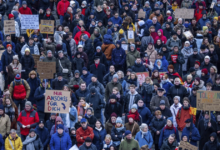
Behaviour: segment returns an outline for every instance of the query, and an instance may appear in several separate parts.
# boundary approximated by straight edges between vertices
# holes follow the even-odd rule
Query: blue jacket
[[[201,20],[200,18],[198,22],[201,28],[202,31],[204,25],[205,26],[206,26],[206,22],[211,20],[207,19],[204,20],[202,17]]]
[[[172,83],[168,81],[164,83],[162,83],[163,81],[160,83],[163,85],[161,87],[165,89],[166,91],[167,92],[163,95],[166,96],[169,90],[173,85]]]
[[[142,119],[142,123],[150,124],[152,118],[152,114],[150,110],[147,108],[145,104],[144,103],[143,107],[138,107],[138,113],[141,115]]]
[[[153,23],[151,19],[147,19],[146,23],[145,21],[146,29],[147,30],[149,31],[149,29],[153,24]]]
[[[5,146],[4,141],[2,135],[0,133],[0,150],[5,150],[5,147],[4,144]]]
[[[85,97],[89,94],[90,94],[89,90],[87,87],[83,92],[80,87],[75,93],[77,99],[79,100],[80,97]]]
[[[70,123],[70,128],[75,126],[75,124],[78,120],[77,109],[73,106],[72,106],[69,113],[70,114],[75,117],[75,120],[73,120],[69,119]],[[60,117],[62,118],[63,122],[64,125],[67,126],[66,115],[68,114],[64,113],[60,113]]]
[[[81,74],[83,75],[80,76],[83,81],[86,82],[86,86],[88,86],[92,81],[91,82],[91,77],[94,75],[89,72],[88,71],[86,75]]]
[[[155,24],[152,25],[155,27],[155,32],[156,32],[160,29],[162,28],[160,23],[158,22]]]
[[[49,144],[50,136],[50,135],[48,130],[45,126],[42,130],[38,125],[35,129],[36,132],[39,136],[44,147],[48,146],[46,145]]]
[[[12,49],[15,53],[15,46],[14,42],[10,41],[10,42],[5,41],[4,40],[3,45],[5,48],[6,49],[7,49],[6,45],[7,47],[7,44],[11,44],[12,45]]]
[[[113,44],[112,32],[111,29],[108,29],[107,32],[108,33],[104,35],[103,40],[104,44]]]
[[[172,130],[166,129],[165,128],[167,126],[163,127],[163,128],[160,132],[162,133],[160,133],[159,144],[158,142],[159,149],[162,145],[164,140],[169,137],[170,134],[175,134],[176,138],[178,142],[180,141],[179,138],[178,129],[174,127],[173,128]]]
[[[143,9],[146,13],[145,19],[147,20],[148,19],[150,15],[152,10],[150,6],[149,8],[143,7]]]
[[[186,135],[188,138],[188,142],[190,138],[191,140],[190,139],[190,144],[191,144],[195,146],[197,146],[197,141],[199,141],[201,137],[200,138],[200,134],[198,130],[195,126],[194,124],[192,125],[191,136],[190,135],[190,128],[185,127],[182,132],[181,140],[182,138],[182,137]]]
[[[119,44],[120,46],[119,48],[115,47],[117,48],[113,49],[112,54],[112,64],[115,65],[123,65],[124,64],[126,59],[126,55],[125,50],[122,49],[121,46],[121,42],[119,41],[118,40],[116,44]]]
[[[165,56],[163,56],[162,59],[160,59],[162,63],[162,65],[165,69],[166,67],[166,71],[169,64],[168,61],[167,61]],[[154,67],[155,66],[158,59],[155,61]]]
[[[121,17],[115,18],[114,16],[110,18],[112,22],[114,25],[117,24],[120,26],[122,25],[122,21],[123,22]]]
[[[75,93],[72,93],[71,97],[72,105],[75,106],[78,104],[78,99],[76,97]]]
[[[94,136],[93,140],[93,144],[96,146],[97,150],[101,150],[103,147],[103,142],[107,133],[104,127],[103,126],[101,131],[96,130],[98,129],[93,129]]]
[[[40,79],[37,77],[33,79],[32,78],[28,78],[27,81],[29,85],[31,90],[30,93],[28,100],[32,102],[32,105],[34,101],[35,103],[34,96],[35,92],[38,87],[40,86]]]
[[[72,142],[70,138],[69,134],[68,134],[64,132],[63,131],[63,136],[61,137],[60,138],[57,132],[56,133],[52,135],[52,137],[50,141],[50,150],[69,150],[72,146]]]
[[[140,131],[136,134],[135,139],[136,140],[137,140],[139,144],[140,148],[141,147],[144,145],[148,145],[148,147],[150,150],[153,144],[153,139],[150,131],[147,132],[147,135],[144,135],[143,139],[142,136],[142,132]]]
[[[220,6],[215,5],[214,8],[214,9],[217,13],[219,17],[220,15]]]
[[[0,31],[0,40],[3,41],[4,41],[3,33]]]
[[[159,69],[157,65],[155,65],[152,71],[157,70],[159,71],[157,72],[167,72],[167,69],[163,66]]]
[[[36,101],[37,107],[37,111],[40,112],[44,112],[45,104],[45,98],[44,94],[45,92],[45,88],[41,86],[39,86],[36,90],[34,96],[34,97]],[[47,90],[51,90],[51,88],[47,88]]]
[[[8,54],[6,53],[9,53],[5,50],[2,55],[1,59],[2,65],[2,71],[6,72],[6,68],[9,64],[8,59]],[[12,53],[13,56],[16,55],[16,54],[13,50]]]

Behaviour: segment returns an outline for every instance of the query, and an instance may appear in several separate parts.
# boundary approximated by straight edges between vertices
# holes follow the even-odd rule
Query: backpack
[[[25,87],[24,80],[20,80],[22,81],[22,85],[24,85]],[[15,85],[15,81],[13,81],[13,89]]]

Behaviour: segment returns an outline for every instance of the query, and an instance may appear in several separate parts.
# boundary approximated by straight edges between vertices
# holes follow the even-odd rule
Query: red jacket
[[[82,145],[84,143],[86,138],[89,137],[93,140],[94,136],[93,129],[90,127],[88,125],[86,130],[85,130],[81,127],[76,130],[76,135],[77,145],[78,147]],[[83,137],[83,139],[80,138]]]
[[[158,37],[157,35],[154,41],[155,45],[157,41],[159,39],[161,39],[164,45],[165,43],[166,45],[167,39],[163,34],[163,30],[161,29],[157,30],[161,32],[161,36],[158,35]]]
[[[193,118],[193,122],[195,125],[196,119],[195,115],[190,115],[190,108],[185,110],[184,108],[183,110],[183,106],[182,106],[177,113],[176,117],[176,121],[178,126],[178,130],[182,131],[185,126],[185,122],[186,120],[191,118],[192,116]],[[181,108],[181,112],[180,110]]]
[[[24,136],[28,135],[31,128],[35,128],[39,122],[39,117],[37,112],[33,109],[29,111],[24,110],[21,112],[20,113],[20,114],[17,120],[20,127],[20,131],[21,135],[26,135]],[[22,128],[22,125],[26,125],[24,126],[30,125],[30,128]]]
[[[74,39],[76,43],[77,46],[78,44],[79,43],[81,34],[83,34],[83,33],[88,35],[89,39],[90,37],[90,33],[86,31],[82,32],[81,31],[77,32],[77,33],[74,38]]]
[[[203,15],[202,12],[204,9],[199,9],[195,10],[195,16],[197,23],[198,21],[198,20],[202,18]]]
[[[26,90],[24,85],[22,84],[18,84],[20,85],[15,85],[13,91],[13,98],[17,100],[24,100],[26,97]]]
[[[20,14],[32,14],[32,12],[30,8],[29,7],[23,8],[25,7],[20,7],[19,10]]]
[[[69,8],[70,2],[66,0],[62,0],[58,3],[57,7],[57,11],[59,15],[64,16],[65,12],[66,13],[68,6]]]

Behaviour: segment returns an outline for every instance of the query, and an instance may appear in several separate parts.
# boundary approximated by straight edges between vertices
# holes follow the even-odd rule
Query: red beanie
[[[79,89],[79,85],[74,85],[73,88],[75,91]]]
[[[15,16],[13,14],[9,14],[8,17],[10,19]]]
[[[200,67],[200,62],[199,61],[195,61],[195,64],[198,64]]]
[[[7,44],[6,48],[11,47],[12,49],[12,45],[11,44]]]
[[[128,120],[129,118],[133,118],[134,121],[135,119],[135,115],[133,114],[129,114],[131,115],[127,115]]]
[[[205,67],[203,70],[202,68],[202,73],[205,73],[207,76],[208,72],[208,71]]]
[[[113,112],[111,115],[111,117],[116,117],[117,119],[117,114]]]

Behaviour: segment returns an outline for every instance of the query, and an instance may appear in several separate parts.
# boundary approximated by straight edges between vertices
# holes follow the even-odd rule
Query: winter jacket
[[[102,49],[102,50],[105,55],[107,60],[111,60],[113,48],[114,50],[116,48],[114,44],[105,44],[105,34],[104,36],[104,45],[103,43],[101,47]]]
[[[12,62],[13,58],[14,54],[15,56],[16,54],[13,50],[10,55],[7,51],[8,50],[5,50],[2,55],[1,59],[2,65],[2,71],[5,72],[6,72],[6,67]]]
[[[33,70],[34,70],[35,63],[33,58],[32,55],[28,54],[30,55],[26,55],[22,56],[20,63],[22,64],[22,70],[24,70],[26,71],[21,73],[23,74],[21,74],[23,79],[28,79],[29,75],[29,73]]]
[[[86,75],[82,74],[80,77],[85,83],[86,81],[86,85],[88,88],[88,86],[92,81],[91,82],[91,77],[94,75],[92,74],[88,71]]]
[[[34,79],[30,78],[27,79],[27,81],[30,87],[30,94],[28,100],[32,102],[32,104],[36,104],[36,102],[34,98],[34,94],[36,90],[40,85],[40,79],[36,77]]]
[[[187,136],[189,139],[187,140],[191,142],[189,143],[195,146],[197,146],[197,142],[200,141],[200,137],[201,139],[198,129],[194,126],[196,125],[192,124],[192,127],[185,127],[182,132],[182,134]],[[181,140],[182,138],[184,136],[181,136]]]
[[[139,144],[137,141],[132,138],[131,141],[127,141],[126,138],[121,142],[119,149],[120,150],[131,150],[135,148],[138,150],[140,149]]]
[[[190,104],[189,106],[185,108],[183,105],[180,109],[179,107],[179,110],[176,116],[176,121],[178,126],[178,130],[181,131],[182,131],[185,126],[186,122],[185,124],[185,121],[190,118],[192,119],[194,124],[195,124],[196,120],[196,117],[194,115],[190,114]]]
[[[179,143],[180,140],[179,139],[178,129],[176,127],[172,127],[172,129],[168,129],[168,128],[167,124],[166,126],[162,128],[160,135],[159,142],[158,146],[161,147],[163,143],[164,140],[170,136],[168,135],[174,134],[176,138],[176,139]]]
[[[150,102],[150,105],[151,111],[155,111],[160,105],[160,101],[163,100],[165,101],[165,106],[168,108],[170,108],[170,104],[168,98],[164,96],[160,97],[157,95],[155,96],[153,96]]]
[[[220,150],[220,145],[218,141],[217,136],[215,132],[214,131],[211,135],[210,133],[210,138],[211,136],[214,137],[214,141],[213,142],[210,140],[207,142],[205,144],[203,148],[203,150]]]
[[[122,25],[122,21],[123,22],[121,17],[115,18],[116,17],[111,17],[113,18],[110,18],[112,22],[114,25],[117,24],[120,26]]]
[[[85,141],[86,137],[90,137],[93,141],[94,135],[94,133],[92,128],[88,126],[87,125],[86,129],[84,129],[81,127],[76,130],[76,135],[77,145],[78,147],[82,145]],[[83,139],[80,138],[83,137]]]
[[[180,96],[180,100],[181,104],[183,101],[182,101],[184,97],[188,97],[189,95],[189,94],[186,89],[185,87],[180,84],[180,85],[177,86],[177,85],[172,86],[169,90],[167,96],[170,102],[172,102],[174,97],[176,96]]]
[[[88,148],[84,142],[79,148],[79,150],[97,150],[97,146],[93,144],[91,144]]]
[[[178,142],[176,140],[172,143],[171,147],[168,141],[168,138],[164,140],[160,150],[175,150],[178,145]]]
[[[82,32],[83,31],[78,31],[80,32],[77,32],[74,38],[74,39],[76,43],[77,46],[80,40],[81,41],[80,37],[81,37],[82,34],[87,34],[90,39],[90,33],[86,31]]]
[[[68,80],[64,79],[64,78],[60,81],[59,82],[58,78],[55,78],[52,82],[52,86],[51,86],[53,90],[63,90],[63,86],[68,84]]]
[[[130,67],[134,65],[136,60],[136,58],[140,57],[140,52],[136,50],[132,51],[128,51],[126,57],[127,68],[128,67]]]
[[[156,110],[157,112],[157,110],[161,111],[161,114],[166,118],[168,118],[172,116],[170,109],[166,107],[163,109],[162,110],[159,106]]]
[[[11,122],[9,116],[6,114],[4,114],[0,119],[0,133],[2,136],[3,137],[8,134],[10,133],[11,126]]]
[[[154,142],[150,131],[147,131],[147,133],[143,135],[142,130],[141,130],[136,134],[135,139],[136,140],[138,141],[140,147],[145,146],[143,145],[148,145],[148,149],[149,147],[151,149]]]
[[[152,97],[152,93],[154,89],[153,86],[153,82],[149,84],[148,85],[145,81],[143,84],[142,82],[141,91],[138,93],[141,93],[142,96],[144,101],[148,108],[149,108],[149,105]]]
[[[143,36],[141,40],[141,46],[144,51],[146,50],[149,43],[153,43],[152,44],[154,43],[154,39],[153,38],[150,34],[150,32],[146,29],[144,29]]]
[[[172,36],[170,39],[169,38],[166,44],[169,51],[173,50],[171,48],[175,46],[178,46],[179,50],[182,48],[182,44],[181,40],[177,37],[177,38],[175,41],[173,38]]]
[[[20,127],[20,131],[21,135],[25,135],[26,136],[28,135],[31,128],[35,128],[40,120],[39,119],[38,113],[35,110],[31,109],[30,111],[26,111],[26,108],[25,110],[21,111],[17,120],[18,124]],[[22,125],[30,125],[30,128],[22,128]]]
[[[18,150],[22,150],[23,145],[20,137],[16,134],[16,138],[14,139],[12,139],[11,135],[8,136],[5,141],[5,150],[13,150],[11,145],[10,142],[10,140],[12,144],[14,149]]]
[[[113,75],[116,73],[114,72],[110,72],[106,74],[103,79],[103,83],[104,87],[110,82],[112,81]]]
[[[208,18],[204,19],[202,18],[198,20],[198,23],[200,26],[202,30],[204,25],[205,26],[206,26],[206,22],[210,21]]]
[[[119,48],[115,47],[117,48],[113,49],[112,54],[112,60],[111,58],[112,61],[113,66],[114,65],[118,65],[123,66],[125,62],[126,58],[125,50],[122,49],[121,46],[121,42],[119,41],[118,40],[116,44],[119,44],[120,46]]]
[[[124,134],[126,130],[124,126],[122,125],[123,126],[119,128],[121,129],[119,129],[114,126],[113,127],[111,131],[111,137],[114,143],[115,142],[121,142],[122,137],[123,139],[123,134]],[[117,138],[116,136],[117,134]]]
[[[194,88],[198,88],[198,90],[206,90],[205,84],[206,83],[202,80],[201,79],[199,85],[195,85],[194,83],[193,88],[196,87]]]
[[[109,97],[112,93],[113,88],[116,87],[117,87],[120,93],[120,95],[123,95],[123,91],[121,83],[118,81],[115,83],[113,81],[109,82],[106,86],[105,93],[105,97],[106,101],[109,100]]]
[[[106,73],[105,74],[106,70],[105,65],[100,63],[99,62],[97,69],[94,63],[92,66],[91,64],[90,69],[90,73],[91,73],[96,76],[97,76],[98,81],[101,83],[103,83],[103,77],[104,77]]]
[[[76,85],[81,85],[79,84],[83,83],[83,81],[80,77],[78,78],[72,77],[74,78],[70,79],[70,82],[68,84],[69,88],[73,89],[73,86]]]
[[[101,150],[103,147],[103,142],[105,139],[106,133],[107,135],[106,131],[102,125],[101,129],[102,127],[101,131],[100,131],[95,128],[94,127],[93,133],[94,131],[94,135],[93,144],[96,146],[97,150]],[[86,149],[81,149],[84,150]]]
[[[57,74],[58,73],[63,71],[63,69],[68,69],[68,73],[63,73],[63,77],[66,79],[68,79],[69,75],[71,72],[71,64],[68,58],[64,57],[60,58],[60,56],[57,60],[58,64],[57,62],[58,65],[56,67]]]
[[[182,63],[182,70],[184,71],[188,71],[187,68],[188,64],[187,66],[188,59],[192,54],[193,56],[193,48],[188,47],[184,47],[181,51],[182,55],[183,54],[185,61],[183,65]]]
[[[76,122],[78,121],[77,109],[73,106],[69,108],[69,114],[63,113],[60,114],[61,119],[62,117],[63,123],[64,125],[69,128],[74,127]],[[67,119],[67,114],[69,116],[68,119],[69,118],[68,122],[70,123],[68,124],[67,125],[67,120],[65,119]]]
[[[147,53],[149,57],[149,59],[152,63],[153,64],[154,64],[157,58],[157,52],[154,47],[151,49],[146,48],[148,49],[144,52],[148,52]]]
[[[78,100],[82,97],[86,98],[86,96],[90,93],[88,88],[86,88],[86,89],[82,91],[80,87],[75,93],[77,100]]]
[[[203,61],[203,57],[202,59],[201,55],[197,54],[195,55],[193,54],[189,56],[187,62],[187,70],[188,70],[192,67],[194,67],[196,59],[197,61],[198,59],[200,63],[201,62]]]
[[[19,13],[22,14],[28,15],[32,15],[32,12],[30,8],[28,7],[24,8],[23,6],[19,8]]]
[[[132,123],[127,122],[124,126],[126,129],[127,130],[131,131],[132,137],[136,137],[135,136],[140,130],[138,123],[135,121]]]
[[[174,67],[174,72],[178,72],[181,77],[182,75],[182,66],[185,62],[185,60],[183,55],[180,51],[177,53],[171,52],[171,53],[168,59],[169,64],[172,64]]]
[[[142,99],[141,98],[141,95],[140,95],[135,91],[134,95],[133,93],[132,95],[130,91],[126,94],[125,99],[124,113],[128,113],[131,108],[131,105],[136,104],[137,104],[138,100]],[[131,97],[135,97],[133,99],[133,104],[131,101]]]
[[[57,119],[52,120],[50,117],[50,119],[46,121],[45,126],[48,130],[49,132],[49,134],[52,128],[55,124],[55,120]]]
[[[40,55],[39,49],[37,45],[38,44],[33,44],[32,48],[33,47],[33,52],[31,49],[32,49],[29,45],[30,44],[26,44],[22,47],[21,52],[22,53],[20,54],[25,55],[25,49],[28,48],[32,51],[30,51],[30,54]]]
[[[96,52],[95,52],[92,58],[92,60],[96,59],[94,58],[98,56],[100,59],[100,63],[104,64],[105,66],[107,64],[107,60],[105,55],[102,51],[98,53]],[[100,46],[101,46],[101,45],[100,44]]]
[[[163,31],[164,30],[160,29],[159,30],[161,33],[161,35],[156,37],[154,43],[156,43],[158,39],[161,39],[163,44],[166,44],[167,40],[168,39],[164,36]]]
[[[118,102],[117,102],[113,104],[110,102],[108,102],[105,107],[105,112],[104,113],[106,120],[110,119],[110,117],[112,113],[112,112],[116,113],[117,116],[120,117],[118,116],[122,117],[122,108],[121,110],[122,107],[120,103]]]
[[[162,80],[162,82],[161,80],[160,87],[165,89],[166,93],[164,93],[164,97],[165,95],[166,97],[169,90],[173,85],[169,80],[169,79],[165,80],[166,81]]]
[[[57,133],[58,128],[57,127],[56,125],[55,125],[54,125],[53,125],[50,132],[50,136],[55,135],[53,134]],[[64,124],[64,132],[68,134],[69,134],[69,130]],[[55,127],[55,126],[56,126],[56,130]],[[63,125],[63,122],[62,123]]]
[[[36,134],[36,139],[33,140],[35,141],[29,142],[27,141],[26,143],[26,140],[30,139],[30,136],[27,136],[25,140],[24,142],[23,140],[23,150],[29,150],[28,146],[27,148],[26,146],[31,143],[34,145],[32,145],[35,150],[43,150],[44,148],[40,138],[39,135]]]
[[[144,103],[143,107],[139,107],[138,105],[138,112],[142,119],[142,123],[145,123],[149,125],[153,116],[152,116],[151,112],[148,108],[148,106],[147,108],[145,104]]]
[[[30,87],[26,80],[22,79],[18,85],[14,82],[16,81],[11,82],[9,89],[9,91],[14,99],[21,100],[28,99],[28,98],[30,94]]]
[[[38,125],[35,129],[35,131],[38,135],[41,140],[41,141],[43,145],[43,147],[47,147],[47,146],[49,143],[50,139],[50,135],[48,129],[46,127],[40,128]]]
[[[131,69],[132,69],[132,71],[137,73],[138,72],[146,72],[147,70],[146,65],[145,67],[142,63],[138,64],[135,62]]]
[[[179,110],[182,106],[183,105],[179,102],[175,107],[175,104],[173,104],[170,108],[170,110],[172,114],[173,119],[173,123],[174,127],[178,128],[177,127],[176,116]]]
[[[7,0],[6,7],[6,15],[9,16],[7,15],[11,14],[11,12],[16,3],[15,0],[9,0],[8,2]]]
[[[65,12],[66,13],[68,6],[69,8],[70,2],[67,0],[61,0],[57,5],[57,9],[58,15],[64,16]]]
[[[64,132],[63,131],[63,135],[60,137],[57,131],[56,133],[52,135],[50,142],[50,150],[69,150],[71,147],[72,146],[72,142],[70,138],[69,134],[68,134]]]

